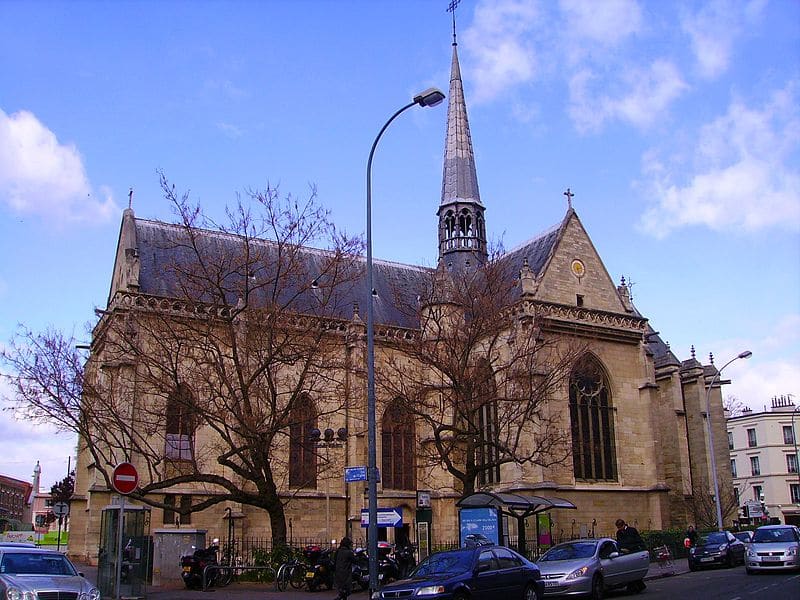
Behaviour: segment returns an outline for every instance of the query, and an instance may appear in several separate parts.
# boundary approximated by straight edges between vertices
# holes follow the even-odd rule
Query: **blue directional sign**
[[[345,482],[348,483],[362,481],[367,481],[367,466],[354,466],[352,467],[345,467]]]
[[[377,508],[377,527],[402,527],[403,523],[402,514],[402,508],[397,507],[393,508]],[[368,509],[361,509],[361,527],[368,527],[369,523],[369,513]]]

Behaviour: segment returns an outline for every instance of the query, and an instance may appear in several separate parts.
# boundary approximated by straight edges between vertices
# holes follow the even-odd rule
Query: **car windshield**
[[[740,532],[732,534],[736,537],[736,538],[742,541],[746,541],[749,542],[751,538],[750,533],[746,532]]]
[[[757,529],[751,542],[756,543],[787,542],[797,541],[792,530],[788,528],[778,528],[774,529]]]
[[[574,542],[559,545],[546,552],[539,560],[539,562],[567,560],[586,558],[593,556],[597,546],[597,542]]]
[[[412,577],[429,577],[435,575],[449,573],[460,573],[471,569],[473,552],[471,551],[453,552],[448,552],[431,555],[419,565],[412,575]]]
[[[77,574],[73,566],[61,553],[29,553],[15,552],[13,553],[4,553],[0,561],[0,573],[16,575],[64,575],[73,576]]]
[[[718,544],[723,544],[728,542],[728,538],[724,532],[712,532],[701,538],[701,544],[707,544],[711,545]]]

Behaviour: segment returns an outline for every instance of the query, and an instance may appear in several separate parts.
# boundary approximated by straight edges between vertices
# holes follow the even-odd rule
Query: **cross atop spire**
[[[447,9],[447,12],[452,12],[453,32],[453,46],[457,45],[456,36],[456,24],[455,15],[456,9],[461,0],[451,0]]]

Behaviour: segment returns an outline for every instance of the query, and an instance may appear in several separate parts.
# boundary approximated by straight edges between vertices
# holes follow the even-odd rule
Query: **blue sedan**
[[[501,598],[508,600],[540,600],[543,595],[543,584],[538,567],[517,553],[503,546],[478,546],[436,553],[423,560],[409,577],[386,586],[372,595],[372,600],[403,598],[446,600],[485,600]]]

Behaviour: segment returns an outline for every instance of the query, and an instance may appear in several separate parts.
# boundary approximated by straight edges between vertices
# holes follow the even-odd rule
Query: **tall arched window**
[[[407,490],[416,490],[415,469],[415,430],[413,417],[402,410],[402,401],[394,400],[388,407],[383,417],[381,426],[382,446],[382,463],[381,478],[384,488]]]
[[[303,395],[297,401],[291,413],[290,434],[289,481],[290,487],[317,488],[317,464],[316,443],[312,440],[310,435],[311,431],[317,427],[316,411],[311,400],[307,395]]]
[[[608,382],[603,368],[595,357],[586,355],[577,362],[570,377],[569,397],[574,473],[576,479],[593,480],[617,480],[613,410]]]
[[[476,464],[480,469],[478,476],[478,483],[482,486],[500,482],[500,457],[498,445],[499,427],[497,409],[496,389],[493,372],[489,365],[484,362],[480,368],[481,377],[476,385],[475,400],[478,405],[476,419],[479,431],[479,444],[476,449]]]
[[[166,408],[165,458],[172,460],[193,460],[193,442],[196,418],[196,408],[193,394],[187,386],[181,384],[168,398]]]

